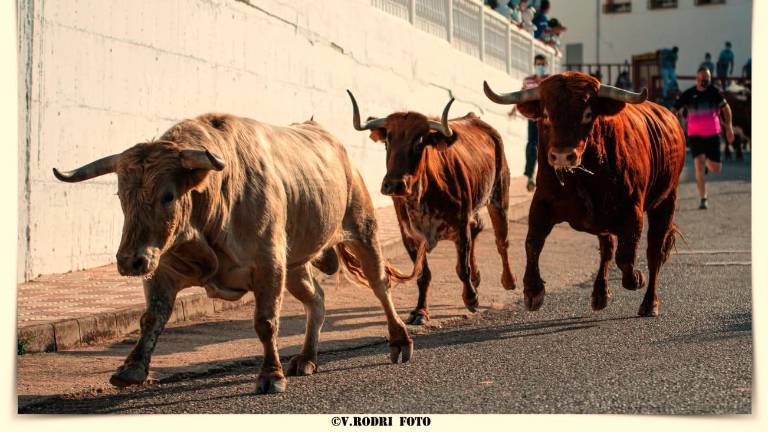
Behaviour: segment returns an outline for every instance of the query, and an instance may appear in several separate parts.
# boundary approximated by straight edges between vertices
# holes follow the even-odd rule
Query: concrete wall
[[[498,89],[518,89],[522,83],[503,72],[455,50],[449,44],[371,6],[370,1],[174,0],[76,0],[64,1],[18,1],[20,106],[30,105],[21,119],[19,210],[19,279],[27,280],[43,273],[64,272],[112,262],[119,242],[123,218],[116,195],[116,176],[109,175],[74,185],[57,182],[50,172],[53,167],[69,169],[158,136],[179,120],[210,111],[230,112],[277,124],[302,121],[312,116],[341,139],[365,178],[377,207],[392,204],[377,191],[384,172],[384,148],[351,127],[351,108],[344,89],[354,90],[365,116],[410,109],[437,115],[452,94],[457,100],[452,109],[454,117],[474,110],[500,131],[507,145],[507,155],[513,175],[521,175],[524,164],[524,121],[506,119],[506,108],[489,102],[482,93],[482,81],[487,78]]]
[[[711,52],[714,63],[726,40],[732,41],[735,58],[734,74],[740,75],[741,67],[752,54],[752,0],[729,0],[720,5],[695,6],[695,0],[678,0],[678,8],[649,10],[647,0],[632,0],[632,10],[628,13],[605,14],[601,11],[604,0],[552,0],[550,16],[560,18],[568,29],[562,36],[563,51],[567,43],[583,43],[584,63],[596,62],[596,30],[599,7],[600,31],[600,63],[623,63],[625,59],[631,62],[632,55],[654,51],[658,49],[677,45],[680,49],[677,70],[678,75],[694,75],[706,52]]]

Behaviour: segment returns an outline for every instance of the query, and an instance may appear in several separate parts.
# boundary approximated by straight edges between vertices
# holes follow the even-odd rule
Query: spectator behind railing
[[[632,83],[630,79],[629,72],[626,70],[621,71],[615,83],[615,87],[620,88],[626,90],[633,90]]]
[[[553,18],[548,21],[548,25],[542,34],[541,40],[546,44],[553,47],[558,54],[560,51],[560,34],[567,30],[557,18]]]
[[[536,10],[528,4],[528,0],[511,0],[507,1],[501,0],[485,0],[484,5],[492,9],[500,14],[508,20],[512,24],[529,32],[533,33],[535,27],[532,23]]]
[[[547,0],[542,0],[541,4],[541,8],[538,13],[537,12],[533,19],[533,23],[536,27],[534,34],[534,38],[541,39],[544,32],[548,29],[548,25],[549,19],[547,15],[549,12],[550,6],[550,2]]]
[[[528,0],[521,0],[519,8],[521,16],[522,23],[522,27],[526,32],[535,33],[536,27],[533,23],[534,19],[536,15],[536,9],[532,6],[530,6]]]
[[[511,21],[512,12],[512,8],[510,6],[510,2],[503,0],[485,0],[485,4],[495,11],[502,15],[506,20]]]

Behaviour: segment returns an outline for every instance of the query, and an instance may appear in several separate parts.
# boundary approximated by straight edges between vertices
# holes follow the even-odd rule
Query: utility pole
[[[596,63],[600,64],[600,16],[601,0],[596,0],[596,43],[595,48],[596,46]]]

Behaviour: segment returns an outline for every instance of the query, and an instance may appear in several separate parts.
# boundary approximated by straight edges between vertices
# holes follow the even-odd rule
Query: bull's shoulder
[[[492,126],[473,113],[470,113],[463,117],[450,121],[449,126],[456,131],[460,138],[465,137],[473,141],[487,137],[494,143],[502,143],[502,138],[498,131]]]

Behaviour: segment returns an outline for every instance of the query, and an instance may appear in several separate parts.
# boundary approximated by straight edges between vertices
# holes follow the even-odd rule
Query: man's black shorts
[[[703,154],[711,161],[719,163],[721,160],[720,139],[719,135],[714,135],[710,136],[688,136],[688,143],[691,150],[692,157],[696,157],[699,155]]]

